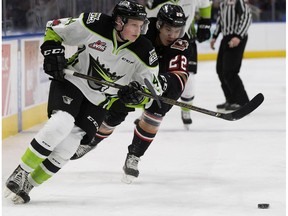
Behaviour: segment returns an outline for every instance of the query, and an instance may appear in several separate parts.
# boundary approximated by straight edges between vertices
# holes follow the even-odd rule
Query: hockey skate
[[[29,202],[30,200],[29,192],[32,190],[33,186],[28,180],[28,175],[29,173],[22,169],[19,165],[11,175],[6,182],[6,187],[4,193],[4,197],[10,199],[15,203],[13,204],[21,204]]]
[[[226,107],[230,105],[228,102],[224,102],[226,103],[219,104],[215,107],[220,111],[225,111]]]
[[[96,147],[98,143],[95,142],[95,138],[93,138],[89,144],[81,145],[80,145],[76,151],[76,153],[69,159],[72,160],[76,160],[82,157],[89,152],[95,148],[96,148]]]
[[[95,146],[93,146],[89,144],[90,145],[80,145],[77,150],[75,154],[69,159],[72,160],[76,160],[82,157],[89,152],[95,148],[96,148],[96,144]]]
[[[140,160],[140,158],[128,153],[126,158],[125,163],[123,167],[124,172],[122,180],[122,182],[129,184],[130,184],[139,176],[138,163]]]
[[[189,130],[189,125],[192,124],[192,120],[190,115],[190,111],[189,110],[187,111],[185,110],[181,110],[181,115],[182,121],[184,125],[185,129]]]
[[[232,104],[228,104],[225,108],[226,111],[230,112],[240,109],[242,106],[238,104],[234,103]]]

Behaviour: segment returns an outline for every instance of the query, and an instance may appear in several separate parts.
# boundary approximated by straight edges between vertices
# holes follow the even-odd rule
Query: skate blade
[[[19,196],[15,194],[15,195],[12,199],[13,203],[16,204],[24,204],[25,202],[22,197]]]
[[[217,113],[218,112],[226,114],[236,111],[237,110],[231,110],[221,109],[217,109]]]
[[[184,129],[189,130],[190,129],[190,125],[186,124],[182,125],[184,126]]]
[[[129,184],[133,183],[133,181],[137,178],[134,176],[123,174],[121,181],[124,183]]]
[[[4,192],[4,197],[8,199],[12,199],[16,194],[9,189],[10,188],[5,187]]]

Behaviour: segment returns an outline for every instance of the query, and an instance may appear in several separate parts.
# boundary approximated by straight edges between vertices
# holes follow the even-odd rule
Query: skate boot
[[[6,198],[12,193],[16,194],[19,190],[21,186],[22,182],[25,177],[24,177],[26,174],[24,170],[22,169],[20,165],[19,165],[10,176],[7,180],[6,183],[6,188],[4,192],[4,197]]]
[[[226,107],[230,105],[228,102],[224,102],[226,103],[219,104],[215,107],[220,111],[225,111]]]
[[[240,109],[242,106],[238,104],[234,103],[232,104],[228,104],[225,108],[226,111],[230,112]]]
[[[6,182],[6,186],[4,194],[5,198],[11,199],[14,203],[15,204],[19,204],[26,203],[30,201],[29,193],[32,189],[33,187],[28,180],[28,175],[29,173],[22,169],[19,165],[8,179]]]
[[[133,180],[139,176],[138,163],[140,160],[140,158],[128,153],[126,158],[125,163],[123,167],[124,172],[122,180],[122,182],[129,184],[133,182]]]
[[[89,144],[81,145],[80,145],[76,151],[76,153],[69,159],[72,160],[76,160],[82,157],[95,148],[96,148],[96,147],[98,143],[94,143],[94,137],[91,142]]]
[[[188,131],[189,129],[189,125],[192,124],[192,120],[190,114],[190,110],[181,110],[181,115],[182,121],[184,125],[184,126]]]

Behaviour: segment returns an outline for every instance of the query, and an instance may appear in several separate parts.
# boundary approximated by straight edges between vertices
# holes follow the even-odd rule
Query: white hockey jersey
[[[194,19],[196,10],[200,8],[205,8],[210,6],[210,0],[148,0],[146,10],[148,18],[149,17],[157,17],[157,14],[160,8],[165,4],[175,4],[180,6],[183,8],[186,18],[188,15],[188,18],[186,22],[185,31],[187,33],[193,20]]]
[[[112,18],[107,15],[99,13],[83,13],[77,18],[66,18],[47,22],[47,28],[52,29],[63,41],[61,43],[72,46],[78,46],[78,51],[69,59],[68,64],[77,72],[90,75],[110,82],[114,82],[122,85],[126,85],[135,80],[144,85],[144,78],[147,78],[154,86],[156,90],[161,91],[157,76],[159,69],[157,55],[150,41],[141,35],[137,39],[134,43],[129,42],[119,43],[116,39],[116,32],[113,26]],[[66,75],[65,78],[78,87],[89,101],[96,105],[102,103],[110,97],[116,97],[118,89],[100,85],[90,81],[76,77]]]

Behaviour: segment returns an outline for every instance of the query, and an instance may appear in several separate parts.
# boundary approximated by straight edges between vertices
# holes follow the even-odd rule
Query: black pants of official
[[[246,104],[249,100],[249,99],[239,74],[243,57],[244,50],[247,42],[248,36],[241,40],[241,41],[237,47],[231,48],[229,47],[228,43],[233,36],[225,36],[222,40],[220,46],[217,58],[216,70],[221,83],[221,86],[225,96],[227,102],[231,104],[236,103],[240,105]]]

